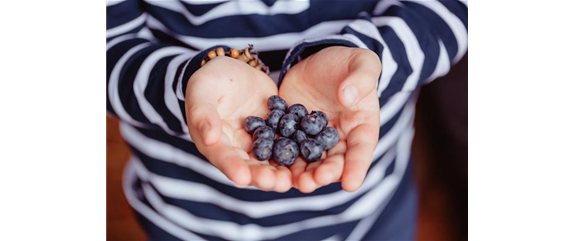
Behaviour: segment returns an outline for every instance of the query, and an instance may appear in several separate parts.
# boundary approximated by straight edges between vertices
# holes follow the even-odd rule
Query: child
[[[410,146],[413,135],[414,104],[419,86],[447,73],[451,66],[463,56],[467,48],[467,2],[449,1],[254,1],[129,1],[107,1],[107,112],[121,120],[121,133],[134,154],[124,173],[124,192],[151,240],[269,240],[273,239],[292,240],[402,240],[414,238],[416,215],[416,191],[410,178]],[[266,99],[272,95],[279,95],[290,104],[301,103],[310,110],[322,110],[329,116],[329,125],[340,131],[340,142],[320,161],[308,165],[300,158],[289,168],[255,160],[250,153],[251,138],[242,128],[242,119],[251,115],[263,117],[267,114]],[[244,50],[251,43],[258,56],[244,57],[254,53]]]

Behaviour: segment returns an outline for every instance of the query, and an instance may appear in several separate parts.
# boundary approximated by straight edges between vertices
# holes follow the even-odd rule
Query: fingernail
[[[200,130],[202,137],[206,138],[205,137],[205,136],[209,130],[210,128],[209,124],[207,122],[203,122],[200,127]]]
[[[346,106],[351,106],[357,101],[358,97],[358,92],[357,88],[351,85],[349,85],[343,89],[343,99],[345,103]]]

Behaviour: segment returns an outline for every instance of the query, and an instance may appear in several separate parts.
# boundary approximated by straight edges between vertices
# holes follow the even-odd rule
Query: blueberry
[[[288,113],[290,114],[294,114],[296,117],[296,121],[299,122],[301,118],[307,115],[308,113],[307,109],[302,105],[300,104],[294,104],[288,108]]]
[[[317,141],[321,143],[323,148],[326,150],[330,149],[338,143],[339,139],[339,134],[337,130],[335,128],[331,127],[327,127],[315,137]]]
[[[284,114],[285,116],[285,112],[281,110],[272,110],[267,116],[266,122],[267,126],[271,127],[276,133],[278,130],[279,123],[280,119]]]
[[[273,147],[273,157],[278,164],[289,167],[294,163],[296,159],[299,155],[299,149],[296,143],[292,139],[285,138],[279,137],[281,138],[277,138]]]
[[[314,139],[310,138],[303,141],[300,146],[301,156],[309,163],[317,161],[320,159],[323,152],[323,148],[321,143],[318,141]]]
[[[300,130],[296,130],[294,134],[292,135],[292,139],[299,145],[307,138],[306,134],[302,131]]]
[[[301,130],[303,130],[306,134],[311,135],[316,135],[322,131],[324,127],[328,124],[328,119],[326,114],[320,111],[312,111],[311,113],[305,116],[301,119],[300,124]]]
[[[297,122],[295,120],[295,115],[291,114],[286,114],[280,119],[279,126],[279,131],[283,137],[290,137],[296,130],[297,126]]]
[[[262,118],[253,116],[250,116],[245,119],[243,124],[245,129],[249,134],[253,134],[254,131],[259,127],[265,125],[265,121]]]
[[[252,151],[254,155],[257,159],[261,161],[268,160],[272,156],[273,144],[273,139],[271,138],[257,138],[253,144]]]
[[[286,111],[287,109],[287,104],[285,100],[284,100],[280,97],[276,95],[272,95],[274,96],[269,97],[267,102],[267,106],[269,110],[279,110]]]
[[[257,128],[253,134],[253,140],[258,140],[256,139],[263,138],[274,139],[275,135],[273,129],[270,127],[264,125]]]

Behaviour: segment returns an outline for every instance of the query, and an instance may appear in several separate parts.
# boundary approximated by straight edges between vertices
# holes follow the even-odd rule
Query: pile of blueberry
[[[267,104],[270,112],[265,120],[259,117],[251,116],[247,117],[243,123],[246,131],[252,135],[254,142],[252,148],[252,152],[257,159],[263,161],[272,158],[279,164],[285,166],[291,166],[300,154],[308,163],[318,161],[321,157],[323,152],[331,148],[339,142],[339,133],[334,127],[326,127],[328,123],[328,118],[326,114],[320,111],[313,111],[309,114],[306,108],[300,104],[295,104],[288,107],[287,103],[280,96],[274,95],[268,99]]]

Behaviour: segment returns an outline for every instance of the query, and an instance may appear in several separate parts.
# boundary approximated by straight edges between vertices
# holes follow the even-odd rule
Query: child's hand
[[[249,115],[265,117],[267,113],[266,101],[269,96],[278,94],[276,84],[265,74],[240,61],[227,57],[217,57],[209,62],[192,75],[188,83],[186,91],[186,105],[188,125],[190,134],[200,152],[216,167],[220,170],[231,180],[241,186],[252,185],[264,190],[274,190],[280,192],[284,192],[292,188],[291,173],[288,168],[271,166],[268,162],[261,162],[253,158],[250,150],[252,142],[250,135],[243,128],[243,120]]]
[[[284,79],[279,91],[281,96],[290,104],[301,103],[309,110],[321,110],[329,116],[329,126],[333,126],[340,132],[340,140],[338,144],[327,152],[327,159],[307,165],[305,161],[299,157],[291,168],[294,185],[303,192],[311,192],[320,187],[338,181],[342,181],[342,187],[348,191],[355,191],[361,186],[371,162],[373,153],[378,140],[379,128],[379,102],[376,89],[376,84],[381,71],[381,63],[377,55],[371,51],[359,48],[341,47],[328,47],[300,62],[290,69]]]

